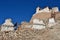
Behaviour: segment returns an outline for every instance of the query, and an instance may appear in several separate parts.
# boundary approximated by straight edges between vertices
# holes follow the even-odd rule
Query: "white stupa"
[[[6,19],[4,23],[3,23],[1,27],[1,31],[10,31],[14,30],[14,26],[13,28],[14,24],[13,24],[11,19]]]
[[[42,12],[50,12],[48,7],[45,8],[39,11]]]
[[[33,25],[32,29],[40,29],[38,30],[43,29],[45,28],[45,24],[44,24],[43,20],[35,19],[33,21]]]
[[[46,12],[50,12],[49,8],[47,7],[43,9],[39,9],[41,8],[39,7],[36,8],[36,13]]]
[[[14,26],[14,24],[13,24],[11,19],[7,19],[4,21],[6,22],[1,25],[5,25]]]
[[[54,18],[50,18],[48,24],[49,27],[54,26],[56,23]]]
[[[59,12],[59,8],[57,7],[53,7],[52,10],[54,12]]]
[[[36,9],[36,13],[39,13],[40,9],[41,11],[40,7],[37,7]]]
[[[43,20],[35,19],[33,21],[34,24],[44,24]]]
[[[54,18],[50,18],[49,21],[49,23],[55,23],[55,22]]]

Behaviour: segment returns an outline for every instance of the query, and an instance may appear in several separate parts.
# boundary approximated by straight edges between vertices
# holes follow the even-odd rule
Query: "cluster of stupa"
[[[54,7],[51,9],[50,9],[47,7],[43,9],[42,10],[39,6],[38,8],[37,6],[35,14],[34,13],[30,21],[31,22],[27,22],[25,21],[21,22],[21,26],[20,24],[17,30],[21,30],[21,28],[36,29],[40,29],[39,30],[43,29],[47,27],[51,27],[55,25],[56,25],[56,20],[60,18],[60,13],[58,7]],[[5,23],[3,23],[1,27],[1,31],[13,31],[14,29],[14,24],[13,24],[11,19],[7,19],[6,18]]]
[[[48,8],[50,7],[47,7],[43,9],[42,10],[39,6],[38,8],[37,6],[35,14],[34,13],[29,23],[27,22],[23,22],[20,26],[20,27],[25,28],[37,29],[41,30],[39,29],[43,29],[47,27],[51,27],[57,24],[56,20],[57,21],[60,17],[59,7],[58,9],[58,7],[54,7],[50,9]],[[20,29],[20,28],[19,27],[19,29]]]
[[[47,27],[51,27],[55,25],[56,25],[56,20],[60,17],[60,13],[58,7],[54,7],[51,9],[48,8],[50,7],[47,7],[43,9],[42,9],[39,7],[37,7],[36,10],[36,12],[32,17],[30,21],[31,24],[33,24],[32,28],[35,29],[43,29]]]

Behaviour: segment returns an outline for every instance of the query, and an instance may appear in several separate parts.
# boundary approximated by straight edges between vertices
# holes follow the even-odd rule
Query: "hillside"
[[[34,30],[26,29],[22,29],[18,31],[17,29],[17,31],[13,31],[8,33],[0,32],[0,40],[60,40],[60,23],[59,21],[56,25],[50,28],[48,28],[41,30]]]

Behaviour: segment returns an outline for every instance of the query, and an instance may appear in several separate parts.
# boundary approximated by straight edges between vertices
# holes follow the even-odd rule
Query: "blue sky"
[[[12,18],[14,23],[17,22],[19,23],[23,21],[30,21],[30,20],[32,16],[35,12],[36,7],[39,6],[42,8],[46,7],[47,6],[51,8],[56,6],[59,7],[60,10],[60,0],[0,0],[0,24],[2,24],[3,23],[5,19],[10,18]]]

